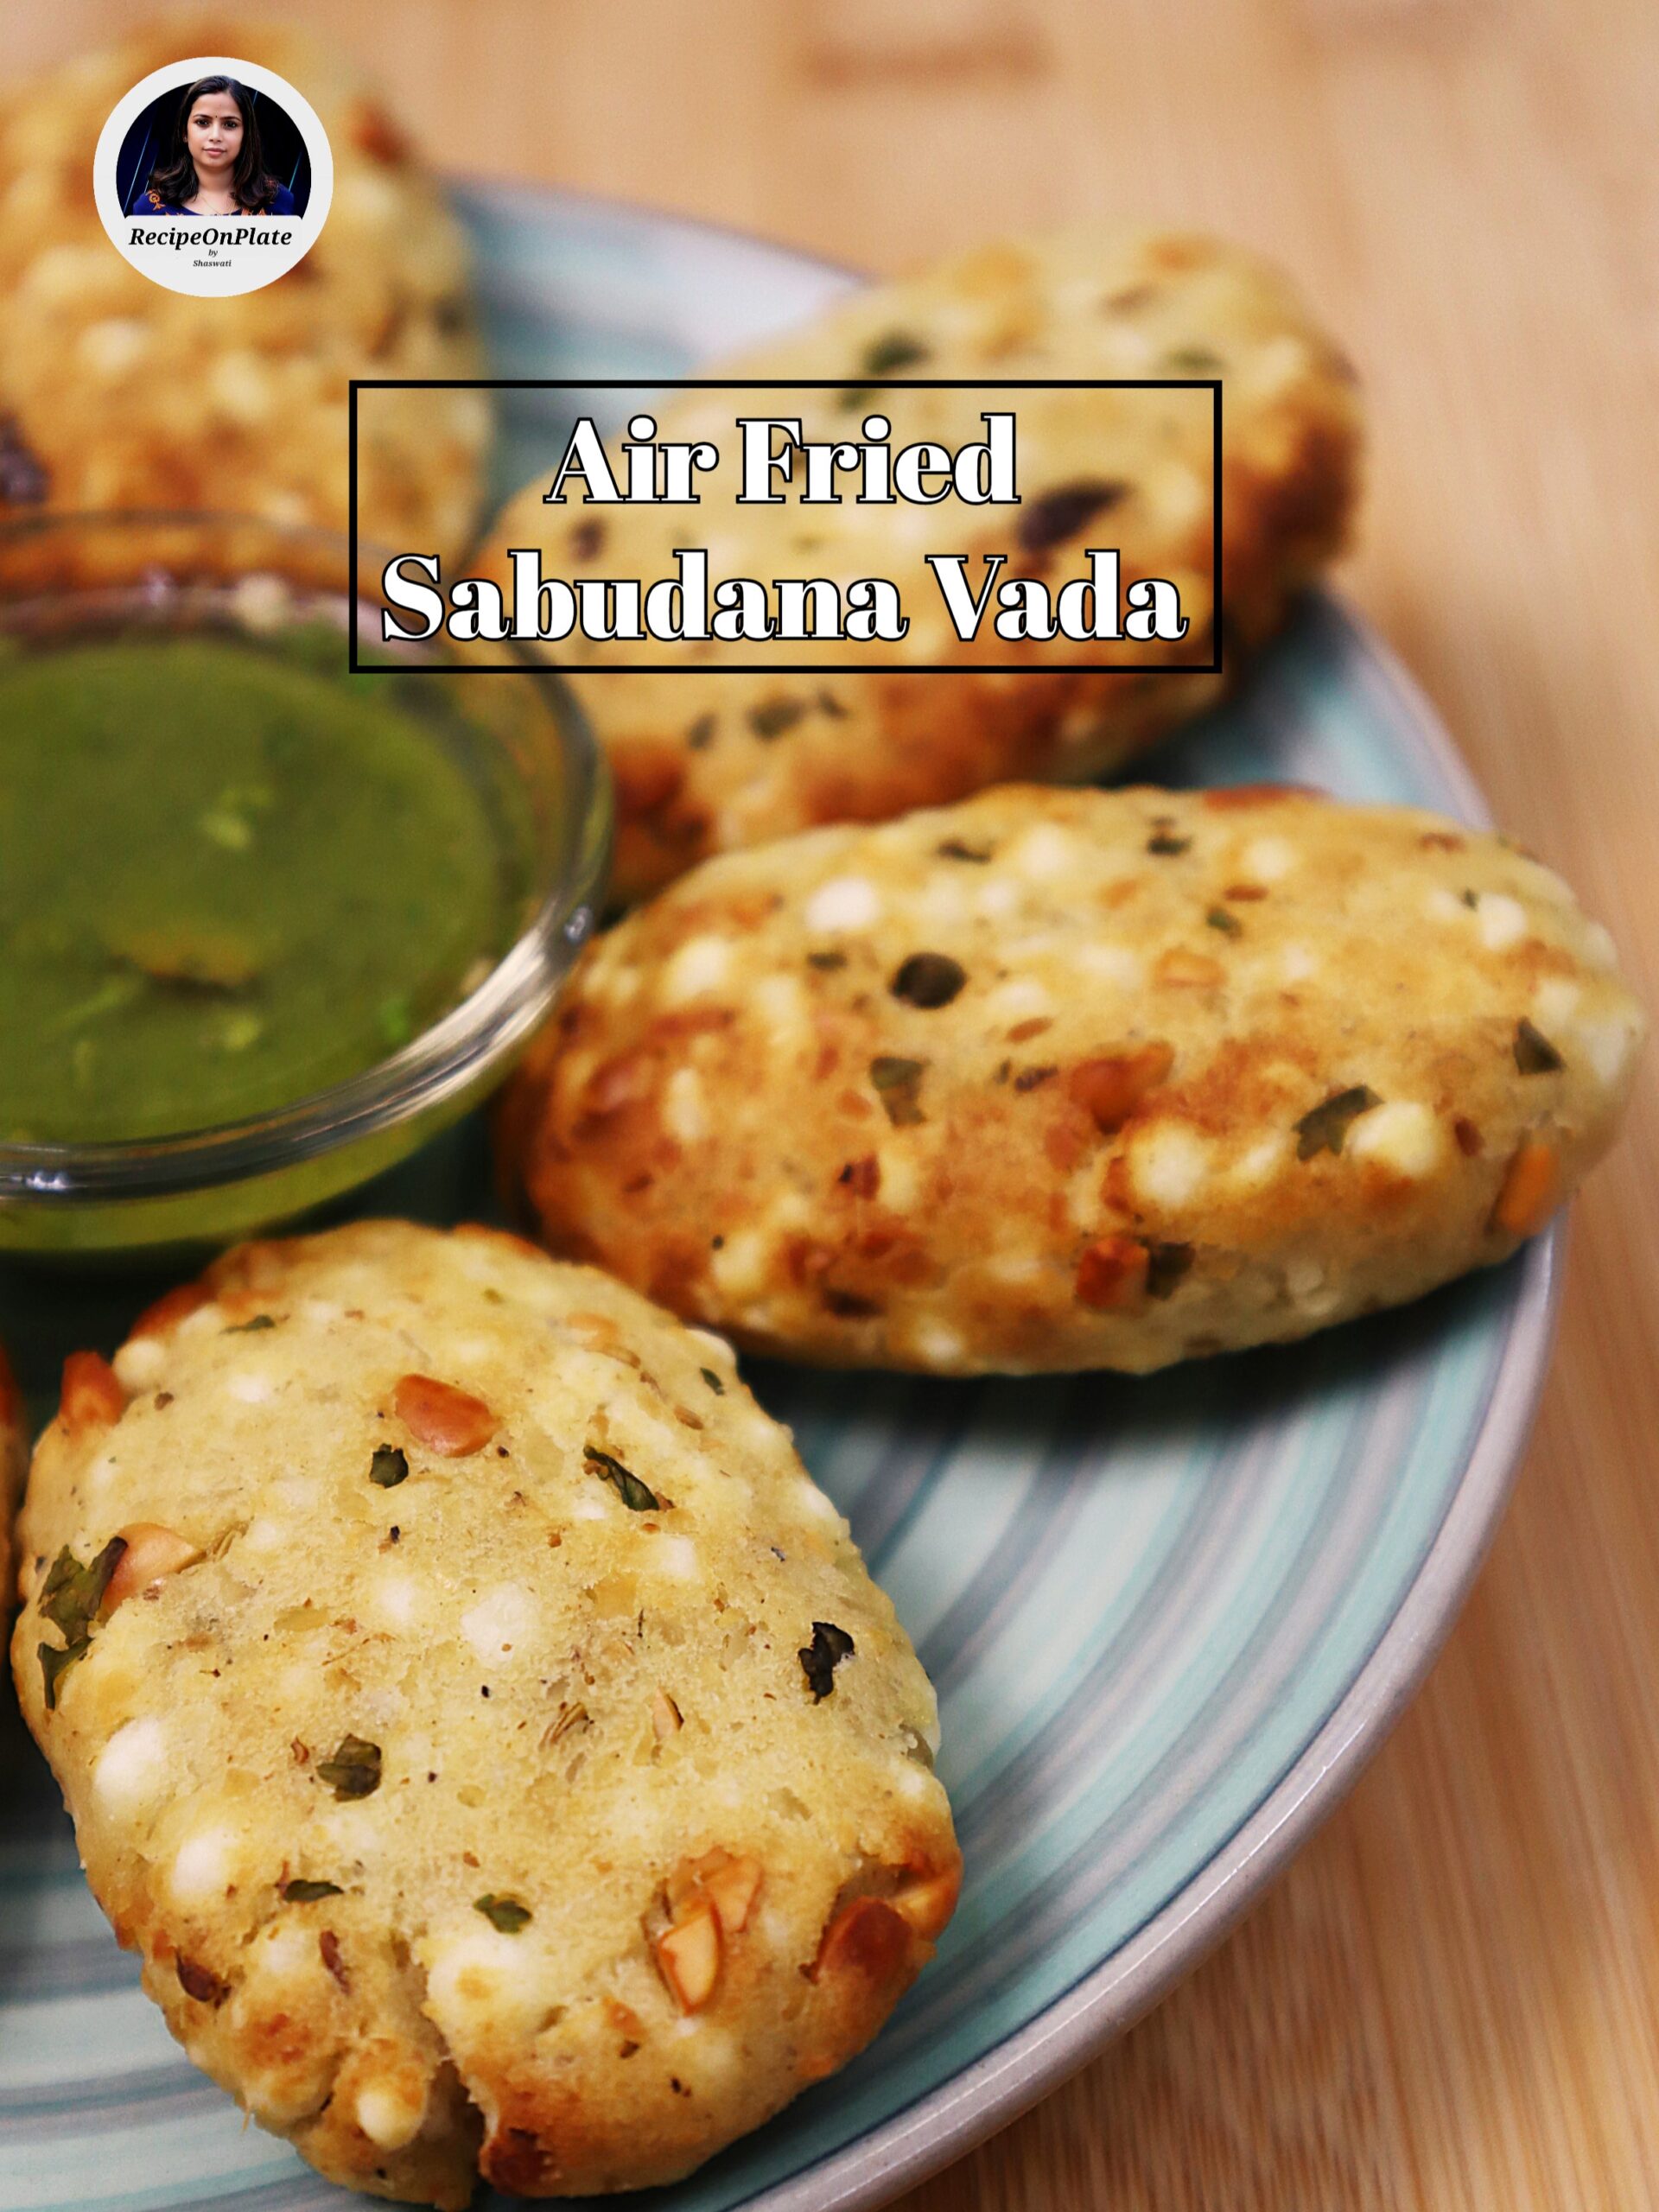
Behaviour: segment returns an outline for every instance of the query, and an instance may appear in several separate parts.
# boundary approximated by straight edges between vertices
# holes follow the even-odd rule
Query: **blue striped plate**
[[[676,2212],[845,2212],[880,2202],[1011,2117],[1147,2005],[1216,1938],[1348,1784],[1418,1681],[1452,1618],[1494,1527],[1529,1422],[1551,1332],[1554,1242],[1541,1239],[1505,1268],[1295,1348],[1215,1361],[1146,1381],[1102,1376],[957,1385],[891,1377],[845,1381],[760,1365],[753,1380],[851,1521],[942,1694],[943,1762],[968,1860],[963,1902],[936,1962],[870,2053],[684,2185],[649,2200]],[[67,1825],[12,1713],[0,1732],[0,2206],[3,2212],[125,2212],[209,2204],[270,2212],[349,2202],[240,2116],[177,2052],[80,1882]],[[651,378],[804,314],[851,280],[756,242],[596,203],[481,185],[458,194],[481,252],[486,309],[502,374]],[[1162,752],[1155,772],[1174,783],[1268,779],[1317,783],[1356,798],[1420,800],[1478,822],[1483,803],[1428,708],[1351,616],[1312,601],[1233,706]],[[35,1284],[0,1299],[37,1379],[70,1343],[108,1338],[137,1298]],[[477,1131],[462,1132],[373,1200],[444,1218],[486,1203]],[[540,463],[555,420],[548,401],[515,394],[504,424],[502,488]]]

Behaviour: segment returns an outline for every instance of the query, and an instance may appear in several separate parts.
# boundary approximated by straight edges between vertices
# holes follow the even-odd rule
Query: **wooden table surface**
[[[1373,414],[1373,456],[1363,541],[1344,582],[1435,699],[1508,826],[1562,869],[1613,932],[1649,1006],[1659,1006],[1659,9],[1634,0],[285,0],[280,14],[334,34],[373,67],[442,164],[546,180],[736,224],[882,271],[994,230],[1100,213],[1225,229],[1276,252],[1298,272],[1363,369]],[[903,2212],[1344,2212],[1360,2207],[1627,2212],[1659,2202],[1659,1138],[1649,1065],[1623,1145],[1578,1205],[1560,1346],[1533,1449],[1488,1566],[1428,1684],[1352,1796],[1237,1931],[1146,2020],[1056,2095],[902,2204]],[[133,20],[132,0],[10,0],[1,72],[68,54]]]

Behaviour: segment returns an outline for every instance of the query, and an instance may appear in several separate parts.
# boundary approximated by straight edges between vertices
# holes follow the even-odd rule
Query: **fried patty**
[[[22,1710],[65,1789],[91,1885],[190,2056],[331,2178],[376,2194],[461,2207],[478,2176],[525,2195],[582,2194],[674,2180],[862,2047],[926,1957],[955,1901],[960,1863],[932,1759],[934,1695],[887,1600],[868,1579],[842,1520],[736,1376],[730,1352],[598,1272],[556,1264],[514,1237],[383,1222],[237,1250],[141,1320],[113,1363],[79,1354],[34,1462],[22,1529],[26,1603],[13,1645]]]
[[[849,390],[690,392],[655,410],[659,438],[713,442],[723,465],[697,482],[700,506],[545,505],[551,467],[506,507],[479,569],[505,580],[512,548],[539,549],[551,574],[652,579],[673,573],[676,547],[708,546],[712,575],[890,578],[899,585],[911,630],[899,645],[562,644],[556,647],[609,755],[619,791],[618,893],[634,899],[706,855],[831,821],[882,819],[1012,777],[1076,780],[1110,769],[1217,697],[1224,678],[1160,671],[1215,658],[1212,377],[1224,387],[1224,664],[1230,674],[1343,542],[1355,493],[1359,420],[1351,371],[1278,270],[1243,250],[1205,238],[1086,231],[978,248],[914,277],[863,291],[799,332],[730,365],[742,377],[971,380],[958,391],[871,385]],[[981,414],[1001,404],[1017,412],[1019,507],[887,504],[736,505],[739,415],[798,415],[807,440],[855,438],[868,409],[886,414],[894,449],[925,438],[956,447],[986,435]],[[963,552],[976,589],[983,552],[1007,555],[1002,582],[1020,574],[1057,583],[1084,570],[1087,547],[1120,549],[1123,584],[1154,576],[1176,582],[1190,628],[1179,644],[1005,642],[985,622],[973,644],[957,636],[924,555]],[[994,378],[1173,378],[1174,390],[997,390]],[[828,677],[731,673],[725,664],[766,658],[836,663]],[[654,658],[672,672],[582,676],[584,666]],[[950,671],[927,677],[871,670],[880,658]],[[1104,672],[1123,662],[1158,664],[1147,673]],[[1013,676],[982,673],[985,660],[1019,664]]]
[[[1507,842],[1412,808],[1348,805],[1279,789],[1065,791],[1010,786],[874,829],[829,828],[705,863],[594,944],[511,1092],[499,1126],[508,1160],[554,1248],[597,1261],[685,1316],[730,1331],[741,1344],[811,1360],[954,1372],[1160,1367],[1185,1357],[1282,1339],[1414,1297],[1467,1269],[1500,1261],[1544,1224],[1613,1138],[1643,1026],[1606,938],[1553,873]]]
[[[462,231],[395,118],[337,54],[304,36],[230,12],[169,19],[8,91],[0,108],[0,522],[52,511],[207,510],[344,530],[348,507],[347,383],[353,377],[460,377],[481,374]],[[321,235],[301,264],[263,289],[235,297],[195,299],[164,289],[127,264],[107,238],[94,205],[91,154],[108,114],[130,87],[181,55],[236,54],[278,72],[305,93],[327,129],[335,165],[333,204]],[[428,391],[365,395],[359,459],[362,532],[394,547],[459,547],[476,525],[491,424],[481,394]],[[0,587],[18,590],[31,582],[26,563],[8,558]]]

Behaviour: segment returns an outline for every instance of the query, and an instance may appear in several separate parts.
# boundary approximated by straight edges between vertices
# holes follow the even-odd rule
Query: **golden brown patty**
[[[705,855],[833,820],[879,820],[1016,775],[1073,781],[1114,766],[1217,696],[1221,679],[1187,674],[1036,673],[1046,660],[1208,662],[1212,658],[1212,419],[1208,390],[1002,393],[1018,414],[1020,507],[875,505],[731,507],[739,452],[734,416],[788,404],[809,438],[848,438],[877,401],[892,423],[892,444],[983,438],[981,412],[999,404],[989,385],[969,391],[688,394],[658,410],[660,437],[713,441],[725,465],[698,482],[701,509],[544,505],[551,466],[499,518],[482,569],[505,577],[511,548],[543,548],[552,572],[651,578],[672,572],[676,546],[710,545],[713,575],[885,576],[899,582],[912,629],[899,645],[709,646],[690,674],[686,645],[559,645],[562,662],[660,659],[673,675],[609,673],[576,684],[616,772],[620,811],[616,890],[635,899]],[[1200,238],[1084,232],[980,248],[913,278],[866,291],[799,333],[732,365],[732,374],[760,377],[1221,378],[1224,387],[1224,585],[1227,664],[1278,623],[1289,596],[1339,549],[1354,494],[1359,419],[1351,371],[1277,270],[1240,249]],[[965,552],[976,586],[983,550],[1009,555],[1004,576],[1081,575],[1089,546],[1121,548],[1124,580],[1160,575],[1178,583],[1191,628],[1181,645],[1013,645],[983,632],[970,646],[950,628],[924,553]],[[814,677],[724,673],[721,663],[772,658],[839,661],[845,671]],[[943,677],[867,672],[873,658],[960,666]],[[1031,663],[1031,676],[976,673],[984,659]]]
[[[344,529],[347,514],[347,379],[480,374],[461,231],[396,122],[336,54],[286,29],[232,13],[170,19],[9,92],[0,107],[0,520],[48,510],[205,509]],[[264,289],[234,298],[193,299],[161,288],[129,265],[107,238],[92,201],[92,150],[116,101],[149,73],[181,56],[221,53],[239,55],[283,73],[312,102],[327,131],[336,168],[333,206],[319,240],[298,267]],[[363,532],[397,545],[457,547],[475,524],[489,429],[486,403],[476,393],[407,392],[365,397],[360,466]]]
[[[1504,842],[1412,809],[1353,806],[1275,790],[1069,791],[1011,786],[874,830],[829,829],[707,863],[596,943],[508,1099],[503,1140],[554,1247],[595,1259],[683,1313],[729,1330],[744,1344],[817,1360],[962,1373],[1107,1366],[1141,1371],[1192,1354],[1294,1338],[1503,1258],[1547,1219],[1612,1139],[1643,1024],[1606,939],[1552,873]]]
[[[13,1645],[22,1709],[66,1790],[91,1885],[191,2056],[329,2177],[380,2194],[462,2206],[476,2175],[529,2195],[578,2194],[673,2180],[861,2048],[926,1957],[954,1903],[960,1867],[944,1792],[931,1772],[934,1696],[885,1596],[869,1581],[842,1521],[737,1377],[729,1351],[597,1272],[557,1265],[513,1237],[381,1222],[238,1250],[142,1320],[111,1368],[89,1353],[69,1363],[61,1410],[36,1451],[22,1530],[27,1604]]]

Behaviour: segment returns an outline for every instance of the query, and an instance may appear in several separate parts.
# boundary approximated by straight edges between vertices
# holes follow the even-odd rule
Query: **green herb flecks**
[[[1224,907],[1217,906],[1211,908],[1205,916],[1207,925],[1230,937],[1236,937],[1242,934],[1242,925],[1238,918]]]
[[[943,1007],[951,1002],[966,984],[966,972],[958,961],[946,954],[927,951],[910,955],[900,965],[888,984],[893,996],[919,1009],[929,1010]]]
[[[69,1645],[84,1644],[90,1634],[91,1627],[115,1568],[127,1548],[126,1539],[112,1537],[89,1564],[83,1567],[66,1544],[50,1568],[41,1592],[41,1611],[59,1630]]]
[[[1191,849],[1192,838],[1175,836],[1169,829],[1159,826],[1148,840],[1145,849],[1149,855],[1160,857],[1179,856]]]
[[[296,1878],[282,1884],[280,1893],[285,1903],[307,1904],[344,1894],[340,1885],[329,1880]]]
[[[332,1789],[337,1799],[347,1801],[365,1798],[378,1789],[382,1775],[382,1754],[379,1745],[347,1733],[330,1758],[318,1762],[317,1774]]]
[[[1513,1053],[1517,1070],[1522,1076],[1560,1071],[1566,1065],[1562,1055],[1528,1018],[1522,1017],[1518,1022],[1513,1041]]]
[[[235,1334],[260,1332],[272,1329],[276,1326],[276,1319],[270,1314],[261,1313],[243,1323],[227,1326],[221,1333]]]
[[[833,1624],[814,1620],[812,1643],[797,1654],[815,1703],[822,1701],[833,1692],[835,1671],[841,1662],[855,1653],[854,1640],[848,1632]]]
[[[1194,1262],[1194,1248],[1189,1243],[1154,1242],[1148,1243],[1146,1287],[1148,1297],[1156,1300],[1167,1299],[1190,1270]]]
[[[782,734],[800,720],[806,711],[805,702],[797,699],[782,698],[763,702],[750,710],[748,720],[756,735],[764,741],[771,741]]]
[[[724,1385],[721,1378],[714,1370],[705,1367],[699,1370],[700,1375],[710,1389],[717,1395],[724,1395]]]
[[[532,1916],[531,1910],[514,1898],[491,1893],[474,1900],[474,1910],[485,1916],[498,1931],[505,1935],[517,1935],[529,1923]]]
[[[892,1126],[899,1127],[919,1124],[926,1119],[919,1103],[919,1091],[927,1063],[918,1060],[884,1054],[870,1061],[869,1079],[877,1092]]]
[[[406,1455],[401,1448],[382,1446],[374,1449],[369,1471],[371,1481],[378,1486],[388,1489],[397,1486],[407,1478],[410,1471]]]
[[[1323,1150],[1339,1156],[1352,1121],[1382,1103],[1380,1097],[1368,1087],[1358,1084],[1332,1094],[1296,1122],[1299,1160],[1307,1161]]]
[[[1119,504],[1130,489],[1127,484],[1117,480],[1088,480],[1054,489],[1027,504],[1019,521],[1017,537],[1020,550],[1029,555],[1044,555],[1063,543],[1082,533],[1097,517]]]
[[[585,1458],[591,1469],[614,1489],[622,1503],[632,1512],[663,1510],[663,1501],[638,1477],[619,1459],[589,1443],[585,1448]]]
[[[41,1613],[65,1637],[62,1649],[41,1643],[37,1648],[48,1711],[55,1711],[63,1675],[89,1649],[92,1627],[116,1567],[127,1548],[126,1539],[118,1536],[111,1539],[87,1566],[82,1566],[67,1545],[60,1551],[49,1571],[41,1597]]]
[[[867,346],[858,365],[865,376],[880,377],[920,363],[929,359],[929,348],[919,338],[897,328],[876,338]]]

